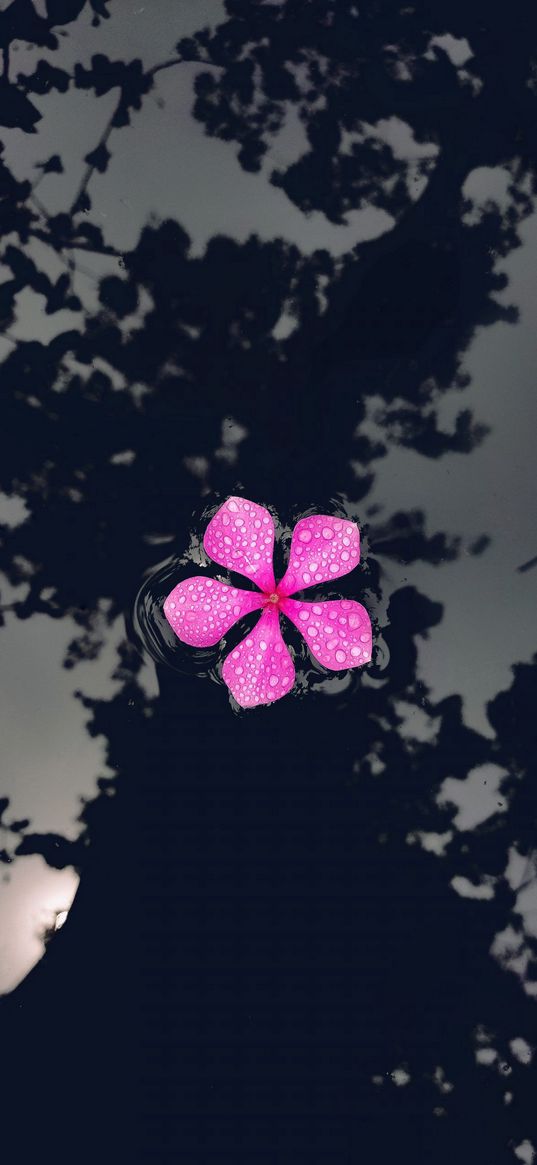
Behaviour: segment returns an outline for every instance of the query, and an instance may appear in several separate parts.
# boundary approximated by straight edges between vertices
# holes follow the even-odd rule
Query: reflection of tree
[[[75,1057],[79,1036],[46,1009],[51,992],[60,992],[68,1014],[83,989],[92,995],[81,1029],[90,1059],[105,1024],[118,1034],[135,1018],[140,1040],[159,1047],[167,1080],[182,1080],[168,1102],[160,1097],[164,1121],[180,1120],[177,1144],[182,1145],[195,1110],[216,1121],[222,1096],[242,1098],[244,1121],[255,1120],[254,1091],[298,1089],[299,1102],[309,1112],[308,1087],[331,1109],[336,1089],[341,1117],[361,1143],[387,1161],[402,1137],[407,1152],[427,1147],[446,1165],[461,1142],[475,1145],[477,1160],[503,1161],[498,1147],[523,1130],[528,1071],[510,1052],[512,1036],[531,1034],[533,1004],[488,952],[510,919],[515,898],[503,876],[510,845],[530,856],[532,841],[527,791],[534,739],[512,746],[533,697],[535,667],[518,668],[511,689],[492,702],[489,716],[498,736],[493,741],[464,726],[458,697],[435,704],[415,677],[416,640],[439,621],[442,609],[409,587],[392,596],[387,637],[395,664],[373,685],[357,684],[352,700],[338,701],[332,717],[322,696],[286,703],[254,720],[230,716],[222,688],[162,670],[160,700],[149,703],[123,661],[126,686],[111,700],[86,700],[91,731],[104,735],[117,776],[83,812],[89,844],[80,900],[40,966],[11,998],[13,1009],[24,999],[24,1019],[47,1045],[54,1032],[56,1063]],[[509,807],[466,835],[453,830],[453,810],[434,801],[446,776],[464,780],[475,767],[494,760],[511,773],[501,792]],[[490,901],[459,897],[449,883],[458,876],[480,884],[487,875],[495,884]],[[277,1077],[266,1047],[287,1048],[287,1040],[311,1049],[278,1062]],[[404,707],[427,718],[427,733],[404,729]],[[423,839],[452,831],[443,856],[428,852]],[[483,1042],[498,1053],[492,1067],[476,1067],[474,1055]],[[411,1077],[404,1098],[388,1075],[402,1065]],[[507,1083],[518,1099],[514,1118],[500,1101]],[[438,1082],[438,1065],[454,1090],[443,1092]],[[139,1015],[138,990],[154,1010]],[[115,988],[117,973],[132,977],[135,982]],[[32,1065],[21,1055],[21,1071],[32,1073]],[[254,1064],[244,1049],[255,1048]]]
[[[119,92],[111,122],[99,130],[71,210],[49,217],[27,183],[0,169],[4,280],[0,301],[5,336],[17,324],[17,295],[27,287],[42,296],[50,317],[65,308],[81,313],[77,323],[48,341],[14,339],[3,363],[0,489],[23,496],[29,515],[17,528],[1,527],[0,568],[18,591],[11,607],[18,617],[72,615],[80,629],[65,664],[95,657],[103,624],[130,607],[140,579],[200,503],[199,466],[217,495],[237,489],[277,505],[285,521],[291,505],[325,505],[336,493],[364,500],[388,443],[401,442],[425,456],[471,452],[484,431],[464,409],[450,435],[438,427],[437,406],[444,389],[466,385],[460,361],[476,328],[513,316],[493,298],[502,285],[492,261],[517,245],[517,225],[530,208],[525,157],[533,134],[533,91],[528,87],[530,38],[510,28],[495,49],[494,14],[480,15],[402,10],[389,21],[374,8],[320,4],[227,4],[230,19],[221,28],[178,47],[179,59],[204,59],[216,67],[198,77],[196,111],[210,132],[239,142],[242,165],[255,167],[291,103],[298,107],[308,135],[308,153],[277,178],[287,196],[338,221],[352,208],[373,204],[393,214],[395,228],[337,265],[324,250],[307,257],[281,240],[212,238],[202,258],[192,258],[185,229],[173,221],[145,227],[133,252],[119,257],[91,217],[91,177],[107,168],[116,133],[135,116],[159,72],[101,56],[69,73],[41,62],[18,84],[11,66],[9,87],[22,96],[20,127],[31,130],[31,96],[52,87],[68,101],[71,88]],[[357,1146],[388,1160],[402,1136],[414,1161],[452,1162],[464,1138],[472,1160],[497,1161],[518,1123],[496,1097],[501,1078],[476,1071],[471,1043],[477,1021],[490,1030],[505,1062],[510,1036],[529,1029],[529,999],[488,953],[514,902],[503,874],[510,845],[530,857],[535,813],[528,790],[535,666],[518,667],[511,688],[490,705],[494,742],[465,727],[459,697],[435,705],[416,677],[417,640],[441,619],[441,606],[408,586],[391,595],[386,635],[391,667],[340,696],[285,702],[255,719],[229,717],[221,688],[162,672],[160,700],[148,701],[138,682],[136,657],[123,647],[120,691],[109,701],[84,700],[92,733],[104,735],[117,780],[101,782],[99,795],[84,808],[79,842],[33,833],[29,822],[10,823],[19,855],[41,853],[50,864],[72,864],[85,871],[77,904],[38,968],[4,1006],[16,1081],[36,1082],[37,1070],[24,1051],[41,1041],[62,1081],[81,1053],[101,1064],[103,1091],[127,1066],[128,1031],[134,1022],[168,1065],[171,1099],[162,1102],[164,1126],[200,1110],[215,1122],[242,1097],[244,1113],[269,1112],[307,1111],[316,1137],[328,1137],[334,1112]],[[466,836],[454,834],[442,858],[425,851],[416,836],[449,831],[454,814],[434,801],[442,782],[488,761],[506,767],[509,809]],[[438,563],[459,553],[459,540],[427,528],[427,513],[395,509],[370,526],[371,549],[400,561]],[[462,219],[462,184],[471,168],[502,163],[511,170],[511,212],[489,211],[472,227]],[[410,125],[417,140],[440,148],[421,168],[428,185],[413,200],[405,166],[370,127],[394,116]],[[84,252],[110,264],[100,282],[98,310],[82,305],[73,280]],[[430,39],[447,26],[469,40],[476,56],[462,77]],[[55,49],[54,22],[73,18],[82,6],[48,2],[49,21],[25,25],[29,42]],[[485,875],[497,880],[491,900],[458,899],[449,882],[458,875],[477,883]],[[248,433],[231,458],[218,456],[224,419],[232,416]],[[425,740],[404,732],[402,705],[429,718]],[[289,1014],[297,1025],[298,1059],[279,1064]],[[412,1078],[408,1089],[371,1081],[406,1061]],[[372,400],[379,411],[382,440],[372,441],[364,426]],[[66,1083],[69,1120],[79,1114],[78,1080]],[[445,1096],[432,1078],[439,1063],[456,1088]],[[102,1032],[114,1032],[115,1052],[102,1069]],[[323,1160],[343,1159],[348,1146],[327,1140]],[[272,334],[285,314],[295,327],[286,341]],[[380,591],[385,582],[373,557],[368,580]],[[42,165],[50,173],[67,164],[58,153]],[[523,1069],[512,1066],[519,1096],[525,1091]],[[59,277],[45,255],[62,259]],[[356,136],[343,151],[342,132]],[[53,1086],[42,1091],[45,1113]],[[149,983],[157,963],[162,982]]]
[[[441,3],[432,8],[421,1],[411,7],[389,6],[388,10],[344,0],[295,0],[259,6],[254,18],[247,0],[231,0],[226,5],[228,18],[213,31],[208,29],[178,45],[179,53],[219,67],[197,77],[195,113],[209,133],[238,143],[241,165],[256,170],[293,109],[306,132],[308,147],[299,159],[271,176],[303,210],[319,209],[337,222],[358,205],[377,205],[397,216],[413,201],[402,175],[403,165],[377,128],[385,119],[396,118],[409,125],[419,143],[433,143],[440,157],[433,167],[429,153],[415,178],[433,169],[433,188],[402,225],[401,236],[408,235],[416,218],[423,222],[440,209],[443,222],[447,204],[455,215],[464,176],[476,166],[504,164],[515,153],[530,156],[535,137],[535,92],[531,84],[536,16],[529,13],[527,25],[514,20],[507,31],[502,10],[467,6]],[[448,40],[466,41],[468,59],[463,68],[452,63]],[[430,237],[435,237],[434,222],[429,222]]]

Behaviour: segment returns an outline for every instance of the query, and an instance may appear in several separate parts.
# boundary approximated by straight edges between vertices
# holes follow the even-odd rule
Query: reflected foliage
[[[36,96],[115,92],[115,109],[86,156],[83,178],[62,214],[49,215],[36,192],[43,175],[69,171],[62,148],[37,165],[34,181],[21,180],[0,160],[2,374],[0,490],[23,499],[29,515],[17,525],[0,524],[0,569],[10,587],[3,617],[73,617],[79,630],[64,660],[66,669],[96,658],[114,620],[131,611],[141,581],[172,552],[180,559],[193,514],[236,490],[277,507],[285,528],[307,507],[346,509],[360,519],[369,548],[364,577],[390,662],[335,692],[314,676],[307,701],[286,700],[254,717],[231,717],[223,687],[160,665],[158,699],[144,693],[136,649],[121,645],[115,696],[98,700],[80,692],[90,734],[104,738],[113,779],[101,778],[97,797],[83,806],[78,840],[36,832],[29,821],[4,822],[10,805],[2,798],[0,862],[39,853],[55,869],[72,865],[83,874],[77,902],[42,962],[2,1006],[14,1087],[42,1082],[27,1047],[49,1048],[69,1125],[87,1128],[74,1064],[99,1062],[101,1088],[123,1160],[133,1117],[124,1124],[115,1081],[132,1071],[132,1027],[164,1067],[154,1069],[161,1125],[150,1115],[143,1135],[181,1148],[186,1159],[216,1160],[234,1118],[250,1161],[265,1143],[274,1163],[278,1127],[297,1145],[315,1144],[321,1160],[347,1161],[350,1151],[387,1163],[403,1142],[410,1160],[450,1164],[463,1145],[469,1162],[506,1165],[526,1131],[527,1071],[509,1051],[511,1038],[532,1031],[537,959],[536,934],[522,891],[535,883],[535,796],[531,790],[537,662],[515,666],[511,685],[488,705],[489,737],[467,728],[458,695],[437,703],[417,676],[418,644],[442,620],[442,606],[414,586],[389,583],[389,565],[422,562],[440,568],[464,549],[456,533],[429,529],[426,509],[380,513],[368,508],[368,494],[389,446],[400,444],[429,459],[472,452],[486,436],[485,426],[463,406],[451,432],[439,420],[444,393],[469,386],[463,360],[477,329],[517,320],[495,262],[519,246],[519,227],[534,205],[535,97],[531,84],[532,14],[507,26],[483,5],[392,8],[343,2],[227,3],[224,22],[170,48],[170,58],[157,67],[99,56],[65,69],[59,31],[89,6],[48,0],[44,19],[27,0],[16,0],[0,17],[5,69],[0,91],[0,125],[39,132]],[[237,145],[242,167],[267,173],[298,208],[339,222],[365,206],[388,214],[385,233],[338,260],[322,248],[308,255],[282,239],[235,241],[219,228],[199,257],[181,223],[148,219],[132,251],[120,255],[92,209],[92,179],[106,171],[123,127],[133,127],[162,70],[202,61],[193,81],[193,110],[208,134]],[[490,763],[501,767],[500,810],[466,833],[456,828],[454,805],[442,799],[442,784]],[[508,209],[486,204],[473,218],[463,184],[475,168],[501,165],[509,174]],[[304,152],[284,169],[274,169],[271,156],[293,111],[307,137]],[[41,299],[44,317],[59,324],[39,339],[23,332],[19,297],[30,290]],[[16,77],[8,46],[15,39],[57,56]],[[393,118],[406,125],[422,159],[412,166],[382,127]],[[446,32],[469,41],[473,57],[459,67],[435,40]],[[83,261],[99,263],[94,294],[84,297],[76,278]],[[506,875],[514,850],[526,869],[522,882]],[[476,1066],[476,1049],[496,1049],[492,1067]],[[505,1064],[518,1106],[503,1103]],[[41,1089],[41,1115],[51,1112],[52,1084]],[[485,892],[464,896],[452,884],[460,878]],[[92,0],[94,20],[105,18],[111,5]],[[111,1031],[114,1045],[103,1066],[103,1034]],[[403,1065],[411,1080],[400,1087],[391,1074]],[[486,531],[469,552],[487,548]],[[439,1066],[454,1090],[440,1088]]]

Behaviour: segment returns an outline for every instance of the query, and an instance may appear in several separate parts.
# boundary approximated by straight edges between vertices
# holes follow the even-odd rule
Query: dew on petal
[[[190,646],[197,647],[210,646],[216,644],[238,619],[262,606],[262,597],[259,593],[236,590],[233,604],[231,588],[226,584],[200,577],[191,581],[184,581],[176,586],[164,603],[164,613],[169,624],[179,639]],[[206,585],[211,581],[211,589]]]
[[[213,560],[221,565],[238,572],[258,583],[261,589],[271,589],[275,585],[274,580],[272,558],[274,538],[274,525],[271,517],[263,507],[238,497],[231,497],[214,515],[206,530],[203,543],[206,551]],[[259,532],[264,523],[263,540],[259,536]],[[253,561],[254,550],[258,557]]]
[[[327,515],[313,515],[298,522],[293,533],[291,544],[290,561],[294,570],[299,569],[295,564],[300,561],[302,570],[307,569],[310,578],[306,583],[302,574],[302,581],[305,586],[329,580],[348,574],[359,563],[359,549],[360,539],[358,527]],[[280,583],[280,592],[283,596],[295,594],[295,578],[291,579],[289,569]],[[308,543],[311,559],[305,557],[305,547]]]
[[[318,603],[310,605],[285,597],[281,600],[281,610],[305,635],[310,650],[323,666],[331,670],[340,670],[345,667],[360,667],[366,662],[366,654],[359,639],[355,626],[370,643],[370,635],[366,635],[365,628],[369,627],[369,618],[364,608],[354,600],[327,600],[322,604]],[[303,616],[308,613],[307,627]]]
[[[223,670],[223,678],[237,701],[242,707],[252,707],[258,705],[272,703],[282,697],[293,684],[295,672],[292,658],[282,639],[278,611],[273,607],[265,610],[253,632],[225,660]],[[253,646],[254,650],[250,651],[248,646]]]

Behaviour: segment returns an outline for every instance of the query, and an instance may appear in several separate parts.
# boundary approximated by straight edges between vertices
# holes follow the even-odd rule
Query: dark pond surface
[[[508,1165],[537,1160],[534,1114],[537,983],[535,516],[537,16],[527,5],[473,5],[221,0],[131,6],[107,0],[15,0],[1,4],[0,157],[0,633],[2,774],[0,784],[0,1010],[3,1140],[26,1162],[50,1152],[69,1161],[357,1165],[361,1162]],[[231,494],[268,506],[276,521],[276,573],[282,575],[295,521],[318,512],[358,522],[363,544],[359,569],[303,597],[359,599],[371,614],[375,641],[371,664],[348,672],[325,672],[289,624],[285,632],[298,675],[291,693],[269,706],[240,710],[222,680],[222,661],[254,621],[250,615],[214,648],[190,649],[174,638],[161,609],[172,586],[196,573],[229,578],[202,549],[208,520]]]

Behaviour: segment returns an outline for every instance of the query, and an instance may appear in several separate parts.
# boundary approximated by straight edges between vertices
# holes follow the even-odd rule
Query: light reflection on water
[[[79,883],[79,878],[73,869],[55,870],[46,864],[42,857],[35,855],[16,860],[9,868],[8,882],[0,887],[2,897],[0,959],[0,994],[11,991],[27,974],[44,953],[46,936],[54,929],[59,929],[65,923]]]

